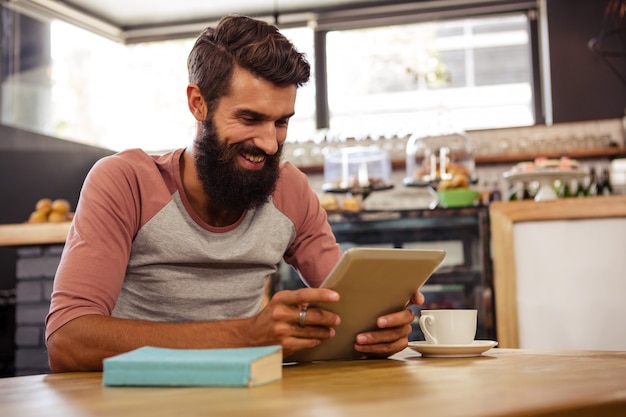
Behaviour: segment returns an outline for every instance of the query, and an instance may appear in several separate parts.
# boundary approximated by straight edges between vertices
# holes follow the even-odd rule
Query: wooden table
[[[0,379],[0,415],[9,417],[138,416],[247,416],[395,417],[406,416],[448,417],[455,416],[569,416],[626,416],[626,352],[594,351],[534,351],[510,349],[493,349],[476,358],[424,358],[408,349],[388,360],[335,362],[284,366],[283,380],[253,388],[193,387],[177,388],[131,387],[108,387],[102,385],[101,373],[76,373],[29,376]]]

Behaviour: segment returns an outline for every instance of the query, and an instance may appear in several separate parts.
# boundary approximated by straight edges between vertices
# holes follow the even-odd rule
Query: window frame
[[[540,38],[537,2],[519,0],[500,4],[494,4],[486,5],[481,2],[461,3],[453,1],[444,6],[441,2],[436,1],[431,5],[394,5],[383,8],[374,7],[361,9],[356,13],[339,12],[322,14],[318,16],[314,37],[314,46],[316,57],[316,77],[315,81],[316,97],[316,119],[317,129],[328,129],[330,125],[330,114],[328,84],[326,68],[326,37],[329,32],[339,30],[362,29],[374,27],[416,23],[426,22],[430,20],[450,20],[463,18],[502,14],[514,12],[526,13],[528,24],[531,75],[530,75],[535,125],[545,124],[546,118],[544,104],[544,90],[542,86],[542,78],[540,60]],[[323,57],[324,62],[318,62],[319,57]],[[490,3],[503,3],[495,1]]]

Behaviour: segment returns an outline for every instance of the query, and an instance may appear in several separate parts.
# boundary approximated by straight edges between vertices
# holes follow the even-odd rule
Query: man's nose
[[[257,136],[254,141],[255,146],[264,151],[266,154],[271,155],[275,154],[277,152],[279,145],[279,139],[277,136],[277,130],[274,123],[265,123]]]

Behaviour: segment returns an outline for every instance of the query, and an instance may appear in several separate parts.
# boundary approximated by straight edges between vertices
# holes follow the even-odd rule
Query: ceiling
[[[233,13],[258,16],[263,15],[273,16],[275,12],[284,13],[305,12],[343,7],[350,5],[375,3],[381,0],[148,0],[69,0],[60,2],[103,19],[117,26],[125,28],[176,22],[188,22],[200,20],[216,20],[221,16]]]
[[[277,24],[282,28],[305,25],[315,25],[322,30],[325,24],[337,29],[337,21],[342,23],[360,21],[361,27],[373,26],[390,16],[399,19],[414,21],[414,12],[433,18],[444,16],[449,13],[457,15],[466,9],[473,8],[483,13],[506,9],[524,3],[532,5],[540,0],[0,0],[3,5],[19,12],[40,18],[60,19],[119,42],[128,43],[196,36],[204,27],[215,22],[225,15],[234,13],[252,16]]]
[[[343,12],[375,6],[388,8],[394,5],[415,4],[431,0],[239,0],[0,0],[6,6],[23,13],[39,17],[55,18],[63,20],[121,42],[135,42],[148,39],[187,36],[191,33],[197,34],[200,29],[226,15],[236,13],[261,18],[284,27],[313,21],[316,13]],[[455,2],[462,0],[445,0]]]

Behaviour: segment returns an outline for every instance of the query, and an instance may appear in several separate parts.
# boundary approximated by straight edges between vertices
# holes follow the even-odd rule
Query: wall
[[[84,178],[91,167],[99,158],[112,154],[112,151],[83,145],[0,125],[0,223],[20,223],[26,221],[37,200],[43,197],[56,198],[66,198],[75,208]],[[0,336],[0,377],[13,374],[14,356],[16,265],[17,260],[16,249],[11,247],[0,247]]]
[[[621,75],[621,80],[600,56],[589,49],[588,42],[602,31],[605,9],[610,0],[547,0],[551,86],[554,123],[582,120],[622,117],[626,109],[626,44],[624,44],[624,17],[621,18],[622,32],[621,44],[616,34],[612,43],[610,38],[606,39],[604,46],[613,51],[621,51],[622,56],[610,58]]]
[[[25,222],[33,210],[37,200],[43,197],[56,198],[66,198],[75,208],[83,181],[89,169],[101,157],[112,154],[112,151],[62,140],[14,128],[0,124],[0,224]],[[8,266],[0,262],[0,288],[5,288],[13,283],[14,271],[7,271]],[[4,249],[0,255],[0,259],[12,250],[5,248],[0,249]]]

